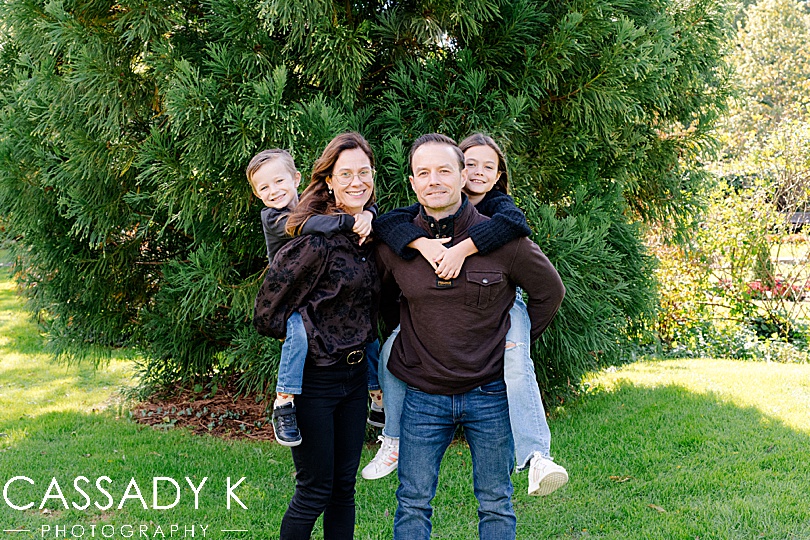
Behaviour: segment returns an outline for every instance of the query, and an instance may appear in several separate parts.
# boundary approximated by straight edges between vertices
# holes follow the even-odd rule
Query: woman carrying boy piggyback
[[[302,441],[291,448],[296,474],[295,492],[282,519],[279,539],[284,540],[308,540],[317,519],[323,515],[323,538],[337,540],[351,540],[354,536],[355,512],[355,486],[365,433],[368,376],[367,345],[375,340],[380,285],[372,245],[354,232],[339,232],[329,236],[325,234],[299,234],[313,219],[323,217],[349,221],[370,208],[374,202],[374,156],[366,140],[358,133],[345,133],[333,138],[313,165],[311,180],[300,201],[288,216],[285,231],[295,236],[280,249],[268,269],[256,299],[253,323],[259,334],[279,338],[289,336],[288,323],[297,313],[303,323],[308,343],[305,347],[300,394],[295,398],[297,423]],[[286,195],[294,195],[295,173],[289,170],[258,179],[256,193],[262,193],[263,181],[289,186]],[[267,195],[269,204],[277,204],[286,197]],[[277,417],[289,419],[292,414],[284,414]]]
[[[289,152],[281,149],[269,149],[261,152],[252,158],[246,170],[246,175],[254,194],[265,204],[261,216],[267,250],[268,263],[272,264],[275,255],[291,238],[285,231],[289,215],[299,203],[298,191],[301,177]],[[298,446],[302,440],[297,422],[294,396],[301,394],[304,365],[308,348],[307,337],[300,314],[294,311],[287,321],[286,336],[282,348],[277,380],[277,393],[273,408],[272,423],[276,440],[283,446]],[[371,232],[371,221],[375,217],[376,207],[372,206],[354,215],[343,213],[331,215],[313,215],[302,225],[300,234],[319,234],[330,237],[336,234],[352,232],[359,235],[361,245]],[[382,397],[376,374],[377,359],[379,354],[379,343],[375,340],[366,347],[366,355],[370,360],[369,391],[374,401],[381,401]]]

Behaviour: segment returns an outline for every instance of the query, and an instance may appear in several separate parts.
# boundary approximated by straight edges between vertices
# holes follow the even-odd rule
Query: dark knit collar
[[[475,213],[474,206],[470,204],[466,195],[462,193],[462,202],[460,207],[453,215],[437,220],[426,213],[424,206],[420,206],[419,221],[421,226],[427,230],[433,238],[452,238],[464,232],[472,225],[473,217]]]

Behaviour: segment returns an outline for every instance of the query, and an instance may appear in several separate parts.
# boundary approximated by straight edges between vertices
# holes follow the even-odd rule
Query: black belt
[[[345,361],[347,364],[352,365],[359,364],[365,358],[365,354],[364,349],[357,349],[346,353],[341,356],[341,361]]]

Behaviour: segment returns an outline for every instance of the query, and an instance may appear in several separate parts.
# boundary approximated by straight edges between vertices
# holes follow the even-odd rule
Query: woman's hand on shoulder
[[[352,230],[361,237],[359,243],[361,246],[371,233],[372,231],[372,221],[374,217],[370,211],[366,210],[362,212],[354,215],[355,223]]]

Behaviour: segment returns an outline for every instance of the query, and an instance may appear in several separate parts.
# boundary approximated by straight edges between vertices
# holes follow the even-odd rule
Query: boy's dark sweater
[[[268,262],[272,263],[276,253],[292,238],[286,234],[285,228],[290,211],[286,208],[280,209],[264,207],[261,213],[261,219],[266,243]],[[311,216],[302,227],[301,234],[321,234],[328,237],[341,232],[351,232],[355,222],[354,216],[346,214],[339,214],[334,216],[318,215]]]
[[[279,209],[264,207],[261,213],[261,219],[266,243],[268,262],[271,264],[278,250],[292,238],[286,234],[285,228],[290,211],[288,208]],[[305,222],[301,229],[301,235],[312,234],[319,234],[330,237],[338,233],[345,233],[352,232],[356,219],[351,215],[342,213],[333,215],[313,215]],[[366,209],[376,216],[377,210],[376,204]]]

